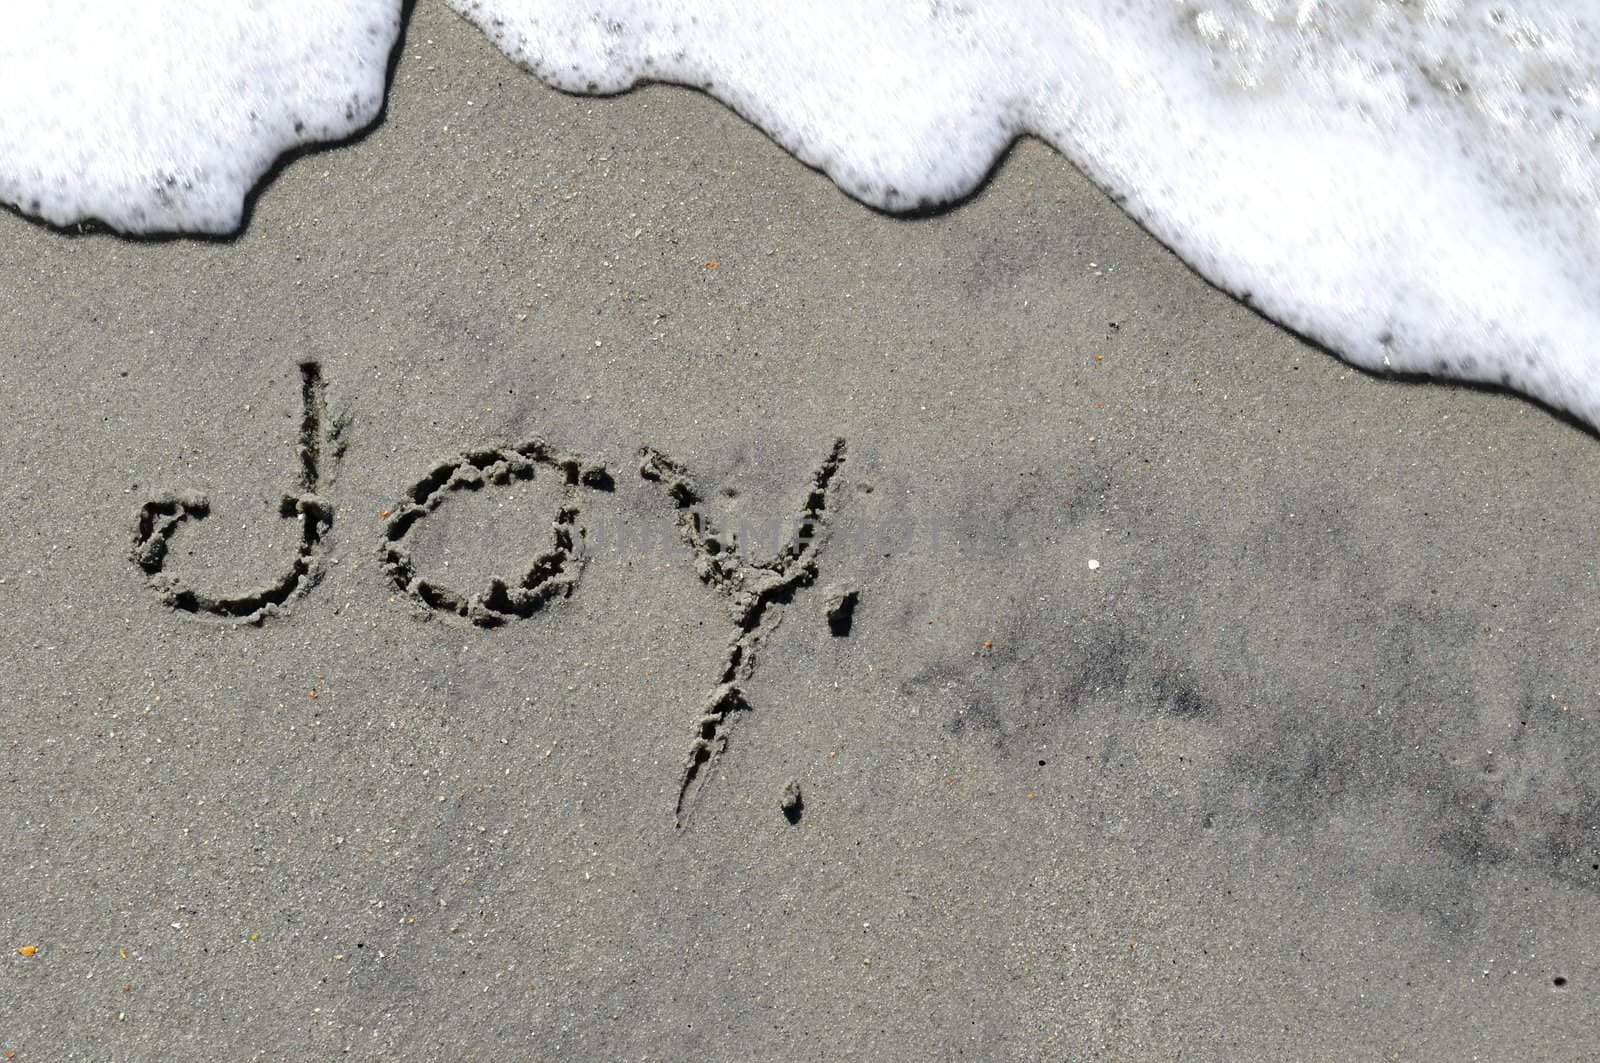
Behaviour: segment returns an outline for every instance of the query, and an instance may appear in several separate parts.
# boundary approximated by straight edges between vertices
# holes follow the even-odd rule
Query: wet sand
[[[551,93],[438,5],[415,10],[383,123],[357,143],[293,161],[265,188],[241,237],[217,243],[68,236],[0,215],[0,545],[3,738],[0,1047],[18,1059],[1543,1059],[1591,1058],[1600,979],[1600,741],[1594,437],[1519,398],[1363,376],[1206,286],[1048,148],[1022,143],[976,199],[936,217],[896,220],[855,204],[711,99],[665,87],[597,101]],[[855,593],[846,633],[828,607]]]

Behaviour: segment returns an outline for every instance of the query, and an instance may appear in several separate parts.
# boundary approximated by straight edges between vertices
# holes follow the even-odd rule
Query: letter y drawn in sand
[[[678,509],[677,523],[683,540],[695,553],[699,578],[728,598],[736,631],[728,649],[727,663],[696,724],[695,733],[682,775],[675,810],[676,825],[684,827],[693,800],[704,787],[707,767],[728,747],[728,729],[735,714],[752,711],[742,685],[753,675],[759,642],[781,622],[782,608],[818,579],[818,556],[826,533],[828,488],[845,460],[845,440],[837,439],[807,487],[792,537],[772,559],[753,563],[740,557],[736,540],[720,534],[699,505],[703,496],[682,466],[650,447],[641,448],[641,476],[663,485]]]

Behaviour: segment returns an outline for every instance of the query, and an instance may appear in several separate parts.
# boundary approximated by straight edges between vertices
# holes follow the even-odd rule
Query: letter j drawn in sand
[[[292,600],[308,593],[321,578],[320,555],[322,542],[333,523],[333,508],[317,494],[323,475],[326,408],[320,365],[313,360],[300,363],[302,418],[296,450],[299,468],[298,493],[283,496],[279,504],[279,517],[301,522],[300,539],[288,572],[270,584],[232,596],[210,594],[185,585],[182,580],[164,570],[170,540],[183,522],[204,520],[210,513],[209,500],[196,491],[170,492],[145,501],[139,512],[132,557],[166,605],[187,613],[210,616],[229,622],[259,624]]]

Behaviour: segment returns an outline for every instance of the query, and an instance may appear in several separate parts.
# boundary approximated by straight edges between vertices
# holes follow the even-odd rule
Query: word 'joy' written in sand
[[[476,448],[439,462],[404,492],[405,503],[388,515],[379,549],[383,569],[394,585],[432,610],[488,629],[531,616],[572,594],[587,562],[584,501],[593,494],[613,492],[616,480],[606,467],[536,439],[515,445]],[[793,534],[772,558],[757,562],[741,557],[736,538],[721,534],[701,505],[705,495],[683,466],[651,447],[641,448],[640,477],[663,488],[681,541],[693,552],[701,580],[727,599],[734,626],[724,666],[697,719],[676,797],[674,820],[682,826],[703,779],[702,768],[725,750],[731,717],[751,709],[744,690],[755,668],[759,643],[780,623],[783,607],[818,580],[818,558],[827,534],[829,491],[845,460],[845,440],[838,439],[804,488]],[[306,361],[300,367],[302,414],[297,448],[298,489],[280,500],[279,516],[299,522],[299,541],[288,571],[265,586],[234,595],[209,595],[164,570],[169,544],[181,525],[209,516],[208,499],[193,490],[167,493],[145,501],[139,510],[132,558],[168,607],[187,614],[256,625],[282,614],[290,602],[310,594],[324,576],[320,552],[335,520],[334,507],[318,493],[326,465],[342,451],[341,424],[329,425],[320,365]],[[549,526],[549,543],[521,572],[490,577],[486,587],[466,591],[419,575],[407,545],[408,535],[453,495],[542,478],[549,477],[559,486],[558,506]],[[849,634],[854,593],[830,601],[829,622],[835,635]],[[798,818],[799,794],[786,792],[782,807],[792,823]]]

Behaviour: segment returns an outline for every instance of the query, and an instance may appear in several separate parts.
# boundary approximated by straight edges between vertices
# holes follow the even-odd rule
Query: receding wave
[[[1014,138],[1031,133],[1054,145],[1206,278],[1360,366],[1504,384],[1600,425],[1600,239],[1600,75],[1600,10],[1591,5],[1469,0],[1150,0],[1139,4],[1109,0],[883,0],[449,0],[519,64],[564,91],[614,94],[647,79],[692,85],[715,95],[858,199],[892,212],[937,206],[971,193]],[[107,8],[83,1],[33,5],[0,41],[0,198],[58,224],[95,217],[123,230],[229,231],[251,186],[282,150],[349,132],[376,114],[399,13],[394,2],[165,5],[143,0]]]

